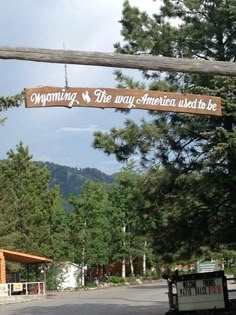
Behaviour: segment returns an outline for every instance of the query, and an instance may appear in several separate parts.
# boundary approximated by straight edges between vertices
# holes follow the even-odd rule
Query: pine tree
[[[58,251],[54,242],[57,235],[53,229],[53,224],[55,227],[55,217],[59,214],[54,202],[58,197],[58,191],[49,188],[49,175],[47,169],[39,164],[32,161],[32,156],[30,156],[28,148],[19,142],[15,153],[12,149],[7,153],[8,158],[0,164],[1,168],[1,174],[0,178],[1,184],[0,188],[1,204],[0,210],[2,219],[0,233],[0,243],[2,247],[12,248],[20,251],[52,257],[54,256],[54,252]]]
[[[67,261],[71,256],[71,246],[68,237],[68,230],[66,222],[66,216],[63,204],[63,200],[60,192],[59,187],[55,186],[50,189],[51,193],[53,197],[53,202],[52,207],[50,213],[49,222],[48,222],[50,230],[50,241],[52,245],[52,249],[53,257],[55,261]]]
[[[123,129],[112,128],[110,134],[96,133],[93,147],[103,150],[106,154],[115,154],[119,161],[125,161],[135,154],[141,156],[141,165],[149,168],[145,181],[148,186],[143,186],[150,206],[150,212],[156,222],[156,249],[171,259],[175,257],[184,257],[198,252],[201,245],[220,250],[221,247],[234,248],[235,244],[236,197],[234,190],[236,179],[236,88],[236,79],[232,78],[203,75],[195,75],[167,73],[161,76],[157,73],[147,71],[143,72],[144,79],[149,79],[149,88],[155,90],[186,92],[213,95],[222,97],[223,109],[223,117],[198,116],[170,113],[151,113],[152,121],[142,121],[140,125],[128,120]],[[187,0],[189,1],[164,0],[160,12],[151,17],[135,8],[130,6],[129,2],[125,0],[121,25],[125,43],[122,47],[119,43],[115,45],[117,51],[123,53],[161,55],[181,58],[185,57],[197,59],[228,61],[235,62],[236,40],[236,6],[235,1]],[[119,73],[118,79],[124,86],[131,87],[127,79]],[[151,181],[152,185],[151,193],[146,190]]]
[[[19,107],[23,102],[24,98],[24,94],[23,92],[14,96],[6,97],[0,97],[0,112],[7,110],[14,107]],[[0,125],[3,125],[6,120],[6,118],[0,118]]]
[[[4,169],[6,166],[6,161],[2,161],[0,164],[0,214],[1,218],[0,223],[0,245],[1,249],[6,247],[10,249],[14,248],[14,244],[15,238],[17,234],[15,223],[15,217],[14,206],[9,197],[9,189],[10,189],[6,183],[6,178],[4,175]]]

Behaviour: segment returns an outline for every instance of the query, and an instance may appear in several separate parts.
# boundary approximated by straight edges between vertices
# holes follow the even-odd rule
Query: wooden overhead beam
[[[134,55],[110,53],[63,50],[47,49],[24,47],[0,46],[0,59],[10,59],[31,61],[52,63],[71,64],[109,67],[138,69],[143,70],[149,70],[173,72],[206,74],[211,75],[232,76],[230,77],[236,76],[236,62],[231,62],[209,61],[196,59],[176,58],[164,57],[145,55]]]

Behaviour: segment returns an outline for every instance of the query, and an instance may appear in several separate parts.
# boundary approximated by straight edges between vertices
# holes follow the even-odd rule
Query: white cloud
[[[133,6],[138,7],[141,11],[145,11],[150,14],[157,13],[159,9],[162,4],[163,1],[158,0],[160,1],[146,0],[130,0],[130,4]]]
[[[56,130],[58,131],[57,132],[75,133],[94,133],[96,131],[103,131],[103,132],[107,130],[103,130],[97,125],[89,125],[86,127],[62,127]]]

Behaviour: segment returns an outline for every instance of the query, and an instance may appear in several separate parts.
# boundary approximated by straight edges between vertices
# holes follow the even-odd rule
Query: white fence
[[[45,286],[44,282],[26,282],[22,283],[12,283],[0,284],[0,297],[3,296],[25,295],[44,295],[45,293]]]

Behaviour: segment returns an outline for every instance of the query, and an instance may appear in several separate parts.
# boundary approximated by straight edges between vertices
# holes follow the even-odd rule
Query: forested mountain
[[[49,184],[51,187],[55,185],[59,185],[61,194],[63,198],[66,209],[68,210],[68,204],[67,202],[69,195],[73,195],[77,196],[80,194],[82,186],[88,181],[111,183],[113,179],[113,177],[104,173],[99,170],[95,168],[87,168],[79,169],[67,166],[60,165],[50,162],[45,162],[41,164],[48,166],[47,167],[50,174],[50,180]]]

